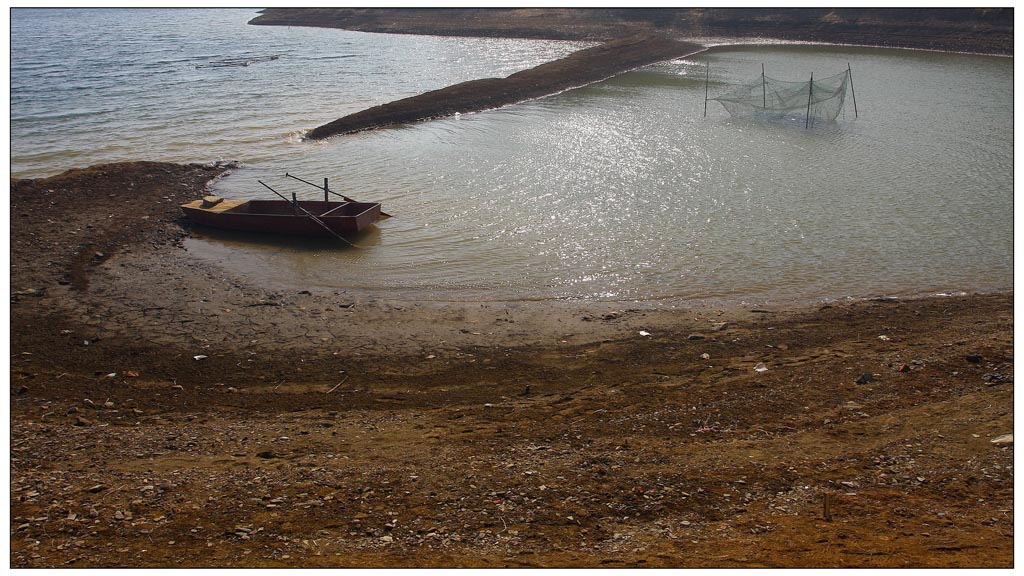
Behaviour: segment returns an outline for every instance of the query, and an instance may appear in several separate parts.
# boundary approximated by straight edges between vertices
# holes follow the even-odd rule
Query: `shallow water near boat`
[[[459,39],[364,34],[341,31],[245,26],[249,11],[190,12],[170,10],[141,17],[135,10],[77,13],[79,42],[94,42],[79,62],[61,62],[60,50],[43,50],[46,34],[29,38],[27,17],[52,19],[43,29],[62,31],[64,11],[12,15],[12,171],[19,176],[45,175],[48,170],[133,158],[187,161],[240,158],[246,165],[217,184],[216,193],[228,197],[266,197],[256,180],[280,177],[287,171],[312,180],[330,176],[333,188],[361,200],[379,202],[396,217],[380,224],[363,251],[206,234],[186,242],[192,252],[269,286],[363,292],[384,296],[440,300],[580,299],[763,302],[1011,288],[1012,282],[1012,58],[838,47],[770,45],[716,49],[704,56],[661,64],[587,87],[507,108],[314,143],[300,140],[301,131],[358,109],[468,79],[508,74],[579,49],[580,43]],[[853,69],[859,116],[854,119],[851,100],[839,120],[805,130],[802,123],[767,123],[731,118],[712,101],[704,118],[704,64],[710,63],[712,96],[760,74],[762,62],[772,77],[799,80]],[[281,58],[241,67],[198,68],[220,58],[273,54]],[[316,198],[315,189],[277,180],[284,189]],[[102,24],[117,33],[95,33]]]

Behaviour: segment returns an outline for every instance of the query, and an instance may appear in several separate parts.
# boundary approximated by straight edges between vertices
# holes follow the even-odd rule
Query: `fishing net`
[[[722,95],[708,99],[718,101],[733,117],[766,117],[770,119],[795,118],[812,125],[815,121],[834,121],[842,111],[850,75],[848,70],[839,74],[818,80],[799,82],[784,81],[762,75]]]

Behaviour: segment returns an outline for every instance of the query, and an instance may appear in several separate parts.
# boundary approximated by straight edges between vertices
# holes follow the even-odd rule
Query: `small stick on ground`
[[[828,522],[832,522],[832,492],[826,492],[822,494],[823,514],[824,520]]]
[[[348,376],[349,375],[346,375],[341,382],[340,382],[331,389],[324,394],[328,394],[332,392],[342,385],[347,380]]]
[[[111,494],[120,490],[124,488],[127,485],[122,485],[120,486],[115,488],[103,494],[99,499],[101,501]]]

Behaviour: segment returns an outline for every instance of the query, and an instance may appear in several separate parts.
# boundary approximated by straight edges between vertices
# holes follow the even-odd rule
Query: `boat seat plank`
[[[183,207],[199,209],[209,212],[218,213],[230,210],[248,202],[248,200],[229,200],[225,199],[210,207],[203,207],[203,200],[197,200],[183,205]]]
[[[344,202],[335,207],[320,215],[320,217],[328,216],[330,214],[335,211],[346,207],[349,203],[350,202]]]

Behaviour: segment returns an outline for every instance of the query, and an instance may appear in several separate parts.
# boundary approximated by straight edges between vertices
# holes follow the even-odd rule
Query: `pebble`
[[[705,336],[698,334],[691,334],[686,338],[689,340],[701,340],[705,338]]]
[[[874,377],[873,373],[867,372],[857,378],[856,383],[861,385],[869,383],[873,381]]]
[[[991,385],[996,385],[1011,380],[1008,376],[1002,374],[996,373],[990,373],[982,376],[981,380],[988,383]]]
[[[1005,434],[997,437],[992,440],[991,439],[991,443],[997,445],[1013,445],[1013,433],[1010,434]]]

